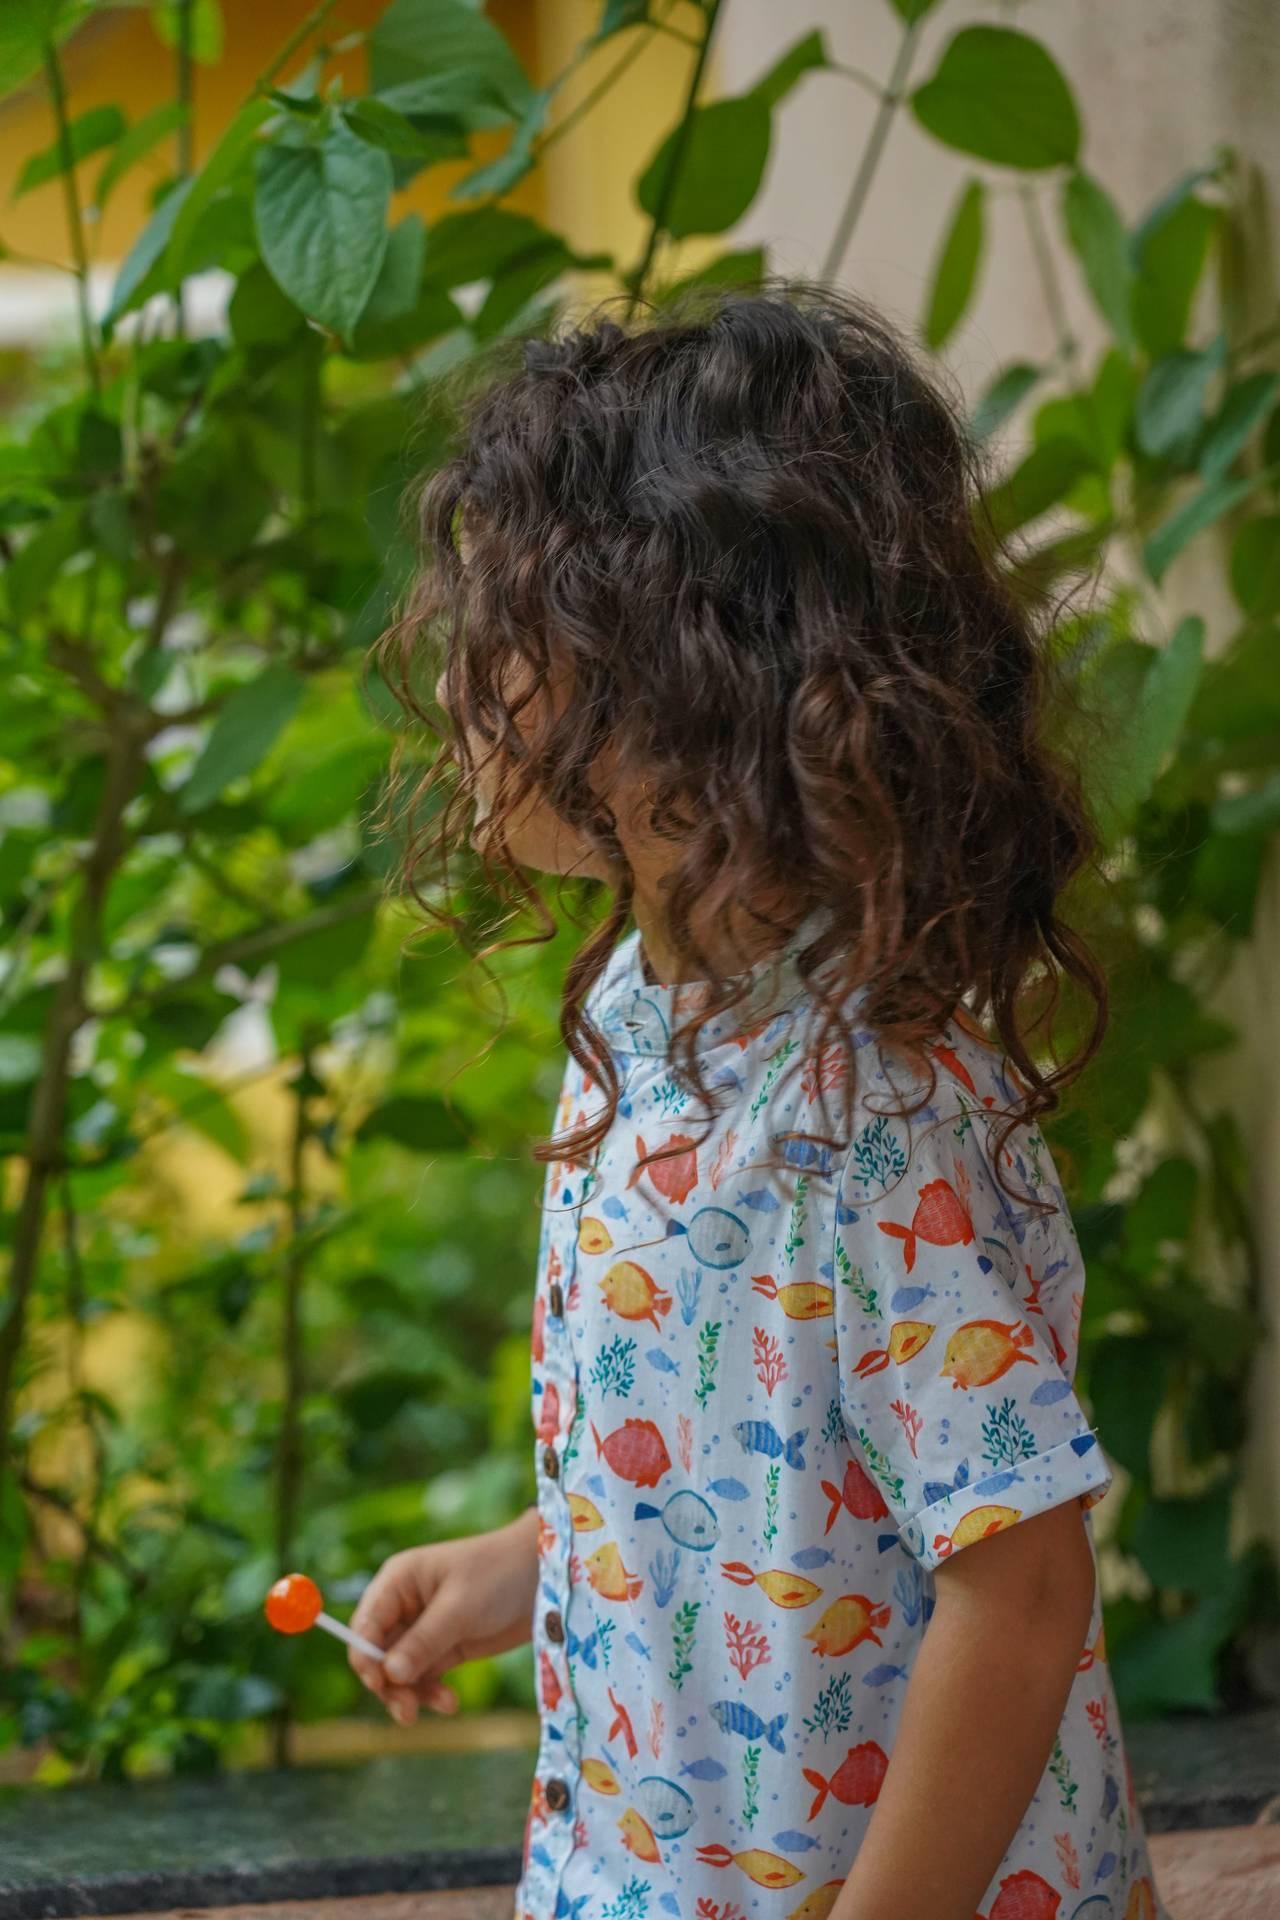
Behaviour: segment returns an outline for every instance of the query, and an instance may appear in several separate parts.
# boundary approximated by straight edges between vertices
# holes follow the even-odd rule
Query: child
[[[625,329],[607,319],[536,343],[468,408],[461,450],[426,486],[422,520],[430,566],[383,658],[413,712],[425,629],[443,624],[449,644],[437,695],[450,720],[443,839],[474,806],[473,840],[501,891],[553,923],[531,871],[603,881],[609,910],[568,969],[562,1023],[570,1057],[549,1160],[533,1322],[536,1506],[498,1533],[396,1555],[369,1585],[353,1624],[393,1653],[354,1668],[399,1719],[457,1704],[440,1675],[457,1661],[533,1639],[542,1726],[516,1911],[527,1920],[888,1920],[1164,1920],[1130,1779],[1105,1651],[1089,1512],[1114,1477],[1072,1387],[1085,1273],[1039,1120],[1100,1037],[1104,982],[1055,902],[1092,847],[1075,786],[1043,744],[1043,637],[998,574],[961,428],[890,329],[860,305],[822,289],[768,282]],[[1049,1019],[1064,977],[1073,999],[1076,1046],[1054,1065]]]

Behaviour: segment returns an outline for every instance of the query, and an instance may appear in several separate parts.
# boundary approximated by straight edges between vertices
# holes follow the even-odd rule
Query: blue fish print
[[[637,1503],[634,1510],[634,1519],[660,1519],[669,1536],[677,1545],[699,1553],[711,1551],[719,1539],[719,1523],[713,1508],[699,1495],[685,1490],[673,1494],[661,1508],[646,1502]]]
[[[651,1656],[649,1647],[643,1642],[638,1634],[630,1631],[625,1637],[625,1644],[645,1660],[649,1660]]]
[[[1108,1774],[1105,1780],[1099,1818],[1108,1819],[1115,1811],[1119,1801],[1119,1785],[1115,1776]]]
[[[1118,1863],[1116,1853],[1109,1851],[1101,1856],[1094,1873],[1093,1879],[1095,1885],[1107,1878],[1114,1872]]]
[[[555,1910],[555,1920],[582,1920],[585,1908],[590,1896],[586,1894],[581,1895],[570,1901],[564,1890],[559,1890]]]
[[[567,1630],[566,1645],[569,1657],[580,1660],[586,1667],[596,1668],[599,1642],[598,1631],[594,1629],[585,1639],[581,1638],[571,1628]]]
[[[602,1201],[600,1211],[608,1218],[626,1222],[629,1217],[625,1203],[617,1195],[610,1195]]]
[[[954,1493],[962,1490],[968,1486],[970,1473],[967,1457],[959,1462],[951,1482],[939,1481],[927,1481],[923,1489],[923,1497],[926,1504],[932,1504],[947,1499]]]
[[[802,1853],[820,1846],[822,1842],[810,1834],[798,1829],[783,1829],[773,1835],[773,1844],[787,1852]]]
[[[800,1471],[804,1471],[805,1463],[802,1447],[808,1432],[808,1427],[796,1431],[785,1442],[771,1422],[764,1420],[748,1420],[736,1424],[732,1431],[745,1452],[760,1454],[771,1460],[782,1458],[788,1466]]]
[[[890,1304],[893,1311],[897,1313],[908,1312],[920,1306],[925,1300],[936,1296],[932,1285],[902,1287],[896,1290],[891,1298]]]
[[[830,1550],[816,1546],[812,1546],[797,1551],[790,1556],[792,1564],[804,1570],[811,1570],[831,1563],[835,1556]]]
[[[672,1892],[666,1892],[659,1896],[658,1905],[663,1912],[673,1916],[675,1920],[681,1920],[681,1909],[677,1898]]]
[[[790,1716],[784,1711],[767,1722],[753,1709],[741,1701],[725,1701],[714,1702],[709,1710],[723,1732],[738,1734],[748,1741],[764,1740],[777,1753],[786,1753],[781,1731]]]
[[[646,1351],[645,1359],[658,1371],[679,1376],[679,1363],[675,1360],[662,1348],[654,1348]]]
[[[838,1163],[835,1155],[830,1148],[805,1140],[790,1139],[779,1143],[781,1156],[785,1164],[803,1171],[815,1172],[821,1178],[829,1178]]]
[[[1056,1380],[1050,1379],[1039,1384],[1031,1393],[1031,1404],[1038,1406],[1046,1406],[1051,1405],[1071,1394],[1072,1388],[1068,1381],[1060,1378]]]
[[[779,1210],[781,1203],[777,1196],[767,1189],[761,1188],[737,1195],[738,1203],[754,1210],[762,1212],[773,1212]]]
[[[677,1838],[687,1832],[694,1822],[695,1808],[690,1795],[672,1781],[659,1776],[648,1776],[641,1779],[636,1790],[636,1797],[640,1811],[657,1837]]]
[[[679,1773],[701,1781],[711,1782],[718,1781],[726,1777],[728,1770],[722,1763],[709,1756],[695,1761],[682,1764]]]
[[[862,1676],[864,1684],[874,1687],[880,1687],[895,1679],[905,1679],[907,1675],[907,1668],[890,1663],[881,1663],[871,1669]]]
[[[708,1490],[719,1498],[735,1502],[745,1500],[748,1496],[749,1490],[742,1482],[734,1478],[728,1477],[714,1480],[708,1483]]]

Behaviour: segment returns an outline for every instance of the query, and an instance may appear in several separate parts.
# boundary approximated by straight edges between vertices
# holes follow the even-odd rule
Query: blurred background
[[[499,996],[385,888],[399,830],[377,831],[392,744],[388,693],[362,666],[413,568],[400,497],[446,447],[455,376],[504,335],[542,330],[605,294],[660,304],[688,280],[749,281],[764,268],[828,278],[876,299],[939,362],[991,458],[990,506],[1020,576],[1065,599],[1058,654],[1104,726],[1085,741],[1107,872],[1076,904],[1113,975],[1113,1029],[1101,1055],[1049,1131],[1089,1263],[1080,1379],[1118,1478],[1096,1515],[1110,1654],[1125,1715],[1220,1713],[1280,1699],[1280,1400],[1274,1329],[1280,1298],[1280,907],[1275,840],[1280,817],[1280,319],[1275,272],[1280,41],[1268,1],[831,0],[782,8],[755,0],[189,0],[10,0],[0,24],[0,1185],[6,1264],[0,1351],[0,1780],[58,1782],[312,1760],[420,1743],[533,1739],[532,1675],[524,1651],[462,1671],[463,1719],[390,1730],[355,1685],[337,1648],[271,1637],[260,1604],[277,1573],[304,1567],[342,1614],[389,1551],[501,1523],[532,1497],[527,1348],[539,1181],[528,1143],[548,1128],[559,1077],[558,980],[575,935],[501,956]]]

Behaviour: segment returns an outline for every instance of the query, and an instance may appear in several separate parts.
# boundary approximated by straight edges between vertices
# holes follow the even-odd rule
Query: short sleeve
[[[1040,1214],[1006,1195],[994,1175],[988,1149],[989,1118],[975,1102],[949,1100],[940,1092],[936,1106],[906,1120],[861,1110],[835,1198],[832,1270],[842,1413],[852,1449],[907,1550],[928,1569],[977,1541],[1074,1498],[1094,1506],[1115,1477],[1072,1386],[1085,1278],[1079,1248],[1046,1143],[1035,1129],[1018,1128],[1008,1143],[1010,1185],[1053,1203],[1054,1211]]]

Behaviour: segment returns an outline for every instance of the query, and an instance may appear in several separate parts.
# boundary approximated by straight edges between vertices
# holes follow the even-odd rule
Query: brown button
[[[557,1776],[546,1781],[544,1792],[545,1803],[552,1812],[563,1811],[569,1804],[570,1796],[568,1787],[565,1781]]]
[[[564,1294],[558,1282],[552,1282],[549,1288],[549,1305],[552,1316],[556,1318],[564,1317]]]
[[[559,1460],[552,1446],[548,1445],[543,1447],[542,1458],[542,1465],[547,1477],[553,1480],[557,1479],[559,1474]]]
[[[544,1615],[544,1629],[548,1640],[556,1644],[563,1644],[565,1637],[565,1630],[562,1615],[558,1610],[552,1609]]]

